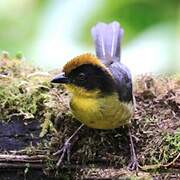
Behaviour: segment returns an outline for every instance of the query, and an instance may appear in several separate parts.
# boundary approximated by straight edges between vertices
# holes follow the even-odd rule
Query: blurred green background
[[[13,57],[17,52],[22,51],[28,60],[46,69],[51,69],[60,67],[70,59],[82,53],[89,52],[94,52],[93,43],[90,32],[92,26],[101,21],[110,22],[115,20],[120,22],[121,26],[125,29],[125,36],[122,45],[122,62],[131,68],[132,74],[137,74],[149,72],[160,73],[173,73],[180,72],[180,0],[91,0],[7,0],[0,0],[0,50],[7,50]]]

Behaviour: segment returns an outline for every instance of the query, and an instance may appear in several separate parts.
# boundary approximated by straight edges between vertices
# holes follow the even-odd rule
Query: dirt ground
[[[22,133],[27,134],[23,129],[30,126],[22,126],[21,130],[16,130],[16,137],[21,137],[26,138],[25,143],[18,146],[13,146],[14,142],[18,138],[8,139],[9,134],[0,132],[2,138],[6,137],[6,141],[0,141],[1,149],[1,154],[12,154],[12,152],[17,155],[46,155],[42,169],[47,176],[53,171],[54,177],[60,177],[63,179],[141,179],[180,179],[180,79],[179,75],[170,76],[144,75],[137,77],[134,81],[134,95],[136,100],[135,113],[131,122],[133,137],[139,162],[141,167],[138,174],[127,171],[127,166],[130,160],[129,140],[127,127],[111,130],[97,130],[84,127],[73,140],[71,146],[71,164],[68,164],[66,156],[59,171],[55,168],[55,164],[58,157],[52,155],[64,142],[81,124],[75,119],[74,119],[68,107],[68,103],[70,96],[62,86],[50,84],[50,80],[57,71],[49,72],[43,72],[39,69],[32,66],[28,65],[19,58],[12,60],[7,56],[3,55],[0,62],[0,117],[2,128],[5,128],[12,127],[12,117],[16,117],[15,122],[21,116],[21,120],[26,124],[33,121],[38,123],[30,123],[31,127],[28,132],[32,137],[27,140],[27,136],[22,136]],[[17,129],[17,122],[12,128]],[[9,146],[5,146],[7,142]]]

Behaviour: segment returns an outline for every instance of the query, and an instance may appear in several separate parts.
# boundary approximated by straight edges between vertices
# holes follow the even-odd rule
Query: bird
[[[133,170],[138,170],[139,165],[133,141],[131,130],[131,120],[134,113],[134,99],[131,73],[128,67],[121,63],[121,44],[124,33],[124,30],[116,20],[110,23],[99,22],[90,30],[95,44],[96,54],[86,53],[79,55],[67,62],[64,66],[62,72],[54,77],[51,82],[54,83],[62,83],[68,91],[73,95],[69,103],[72,113],[82,124],[64,144],[62,148],[53,155],[62,154],[57,164],[58,167],[61,163],[66,153],[69,154],[69,148],[71,139],[73,138],[84,125],[90,128],[108,130],[115,129],[126,125],[129,127],[129,131],[131,156],[131,162],[128,166],[128,169]]]

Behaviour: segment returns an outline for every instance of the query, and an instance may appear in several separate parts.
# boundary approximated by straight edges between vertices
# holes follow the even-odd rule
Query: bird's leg
[[[67,155],[67,159],[69,163],[70,161],[70,148],[71,144],[70,142],[72,139],[79,131],[84,125],[83,123],[70,137],[66,140],[62,148],[53,154],[55,156],[59,154],[61,154],[61,155],[56,165],[57,165],[58,168],[62,162],[65,155],[66,153]]]
[[[129,165],[128,164],[128,169],[132,171],[134,170],[138,171],[139,165],[137,157],[135,150],[133,141],[132,136],[131,129],[129,126],[129,131],[130,145],[131,157],[131,161]]]

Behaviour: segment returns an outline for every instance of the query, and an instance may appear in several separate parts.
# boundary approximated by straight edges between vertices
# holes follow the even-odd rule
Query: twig
[[[156,169],[162,167],[168,167],[172,165],[179,159],[180,155],[180,153],[169,163],[167,164],[163,164],[159,163],[161,164],[149,165],[141,166],[139,167],[143,170]]]
[[[32,156],[24,155],[14,155],[4,154],[0,154],[0,162],[9,161],[7,162],[11,161],[16,162],[14,161],[19,162],[41,162],[47,157],[44,155],[36,155]]]
[[[161,166],[166,167],[168,167],[175,163],[179,158],[180,157],[180,153],[169,163]]]
[[[0,154],[0,169],[11,168],[26,168],[27,166],[33,168],[37,169],[41,169],[43,168],[45,164],[44,161],[46,157],[45,155],[36,155],[32,156],[24,155],[16,155],[4,154]]]

